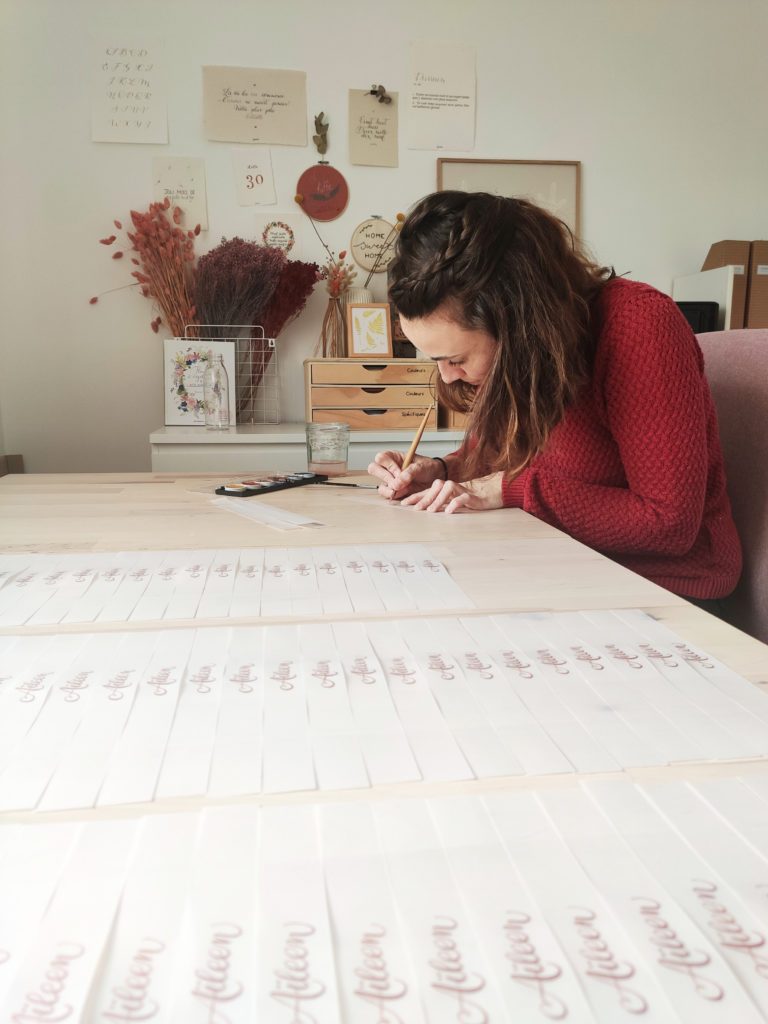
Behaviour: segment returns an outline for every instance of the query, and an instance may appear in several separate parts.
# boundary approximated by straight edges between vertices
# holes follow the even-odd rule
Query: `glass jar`
[[[349,437],[349,424],[340,422],[315,422],[306,424],[307,458],[307,465],[310,472],[327,475],[339,475],[347,472]]]
[[[228,374],[221,354],[215,354],[208,359],[203,376],[203,393],[205,413],[205,427],[211,430],[228,429],[230,425],[229,386]]]

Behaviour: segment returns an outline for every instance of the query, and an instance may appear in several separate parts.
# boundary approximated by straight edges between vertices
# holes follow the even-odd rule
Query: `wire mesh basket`
[[[234,417],[236,423],[280,423],[279,399],[280,393],[277,352],[275,338],[265,338],[263,327],[248,325],[186,325],[185,338],[193,337],[204,346],[206,341],[229,342],[234,345],[235,385],[235,402]]]

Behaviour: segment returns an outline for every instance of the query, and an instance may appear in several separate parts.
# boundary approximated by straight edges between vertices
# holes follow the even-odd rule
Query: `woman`
[[[738,580],[742,555],[727,496],[714,407],[704,375],[702,354],[692,330],[670,298],[647,285],[623,279],[586,257],[564,223],[527,201],[482,194],[447,191],[425,197],[406,218],[389,271],[389,293],[407,337],[438,366],[437,394],[443,406],[469,414],[465,444],[444,459],[417,458],[403,471],[403,452],[380,451],[368,471],[381,479],[379,493],[425,511],[466,512],[518,506],[666,588],[692,599],[717,599],[729,594]]]

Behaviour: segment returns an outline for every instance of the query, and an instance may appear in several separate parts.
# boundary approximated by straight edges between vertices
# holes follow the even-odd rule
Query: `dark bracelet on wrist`
[[[443,470],[444,478],[447,482],[448,479],[448,469],[446,461],[443,458],[434,456],[433,459],[441,463]]]

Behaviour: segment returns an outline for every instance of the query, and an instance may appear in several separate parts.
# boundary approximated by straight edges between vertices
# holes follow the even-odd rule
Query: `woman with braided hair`
[[[382,451],[369,467],[383,496],[425,511],[454,513],[513,507],[524,510],[670,590],[703,603],[729,595],[739,577],[742,555],[727,496],[715,413],[695,335],[671,298],[649,286],[616,276],[612,269],[596,265],[582,250],[564,223],[528,201],[485,194],[448,191],[427,196],[406,216],[389,269],[389,296],[412,343],[438,366],[437,394],[442,405],[469,415],[463,447],[439,460],[418,456],[403,470],[403,452]]]

